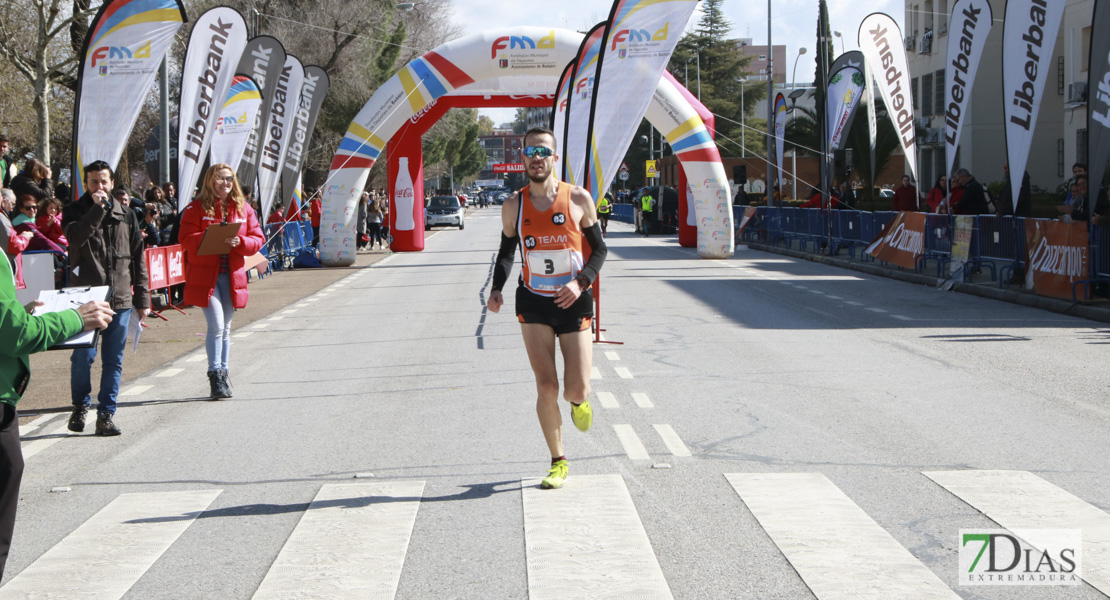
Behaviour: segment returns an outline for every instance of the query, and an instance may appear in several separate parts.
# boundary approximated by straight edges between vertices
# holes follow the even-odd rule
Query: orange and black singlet
[[[525,188],[520,192],[521,204],[518,216],[517,229],[522,251],[522,285],[534,294],[553,298],[557,289],[567,284],[577,276],[589,258],[590,249],[584,238],[579,224],[571,217],[571,185],[560,182],[555,200],[549,209],[541,212],[534,208],[530,199],[530,188]]]

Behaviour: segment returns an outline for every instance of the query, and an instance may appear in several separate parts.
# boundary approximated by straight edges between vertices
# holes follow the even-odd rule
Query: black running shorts
[[[524,323],[544,324],[552,327],[557,335],[589,330],[591,325],[593,314],[593,298],[589,290],[584,291],[573,305],[567,309],[563,309],[556,306],[554,298],[542,296],[533,293],[523,286],[518,286],[516,293],[516,311],[519,322]]]

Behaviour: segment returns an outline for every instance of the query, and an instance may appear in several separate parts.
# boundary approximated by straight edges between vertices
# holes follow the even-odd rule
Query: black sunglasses
[[[21,208],[22,211],[26,211],[30,210],[37,211],[37,205],[26,205]]]

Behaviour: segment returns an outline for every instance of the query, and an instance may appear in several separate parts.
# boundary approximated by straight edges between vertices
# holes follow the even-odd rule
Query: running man
[[[592,363],[591,328],[594,301],[588,289],[596,279],[607,253],[593,200],[585,189],[559,181],[552,173],[558,158],[554,136],[550,130],[538,128],[527,131],[523,162],[531,184],[507,199],[502,208],[503,229],[488,306],[496,314],[504,303],[502,291],[511,271],[517,246],[522,252],[522,271],[516,294],[516,310],[530,364],[535,375],[538,395],[536,408],[542,430],[551,455],[551,468],[540,486],[546,489],[562,487],[568,476],[568,466],[562,442],[562,419],[558,404],[559,386],[555,350],[558,341],[565,367],[563,396],[571,405],[571,418],[578,430],[587,431],[592,423],[592,411],[588,398]]]

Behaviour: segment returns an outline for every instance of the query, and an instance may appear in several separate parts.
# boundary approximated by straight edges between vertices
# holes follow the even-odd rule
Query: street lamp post
[[[745,114],[744,101],[746,82],[747,84],[747,78],[742,77],[738,79],[741,85],[741,91],[740,95],[741,105],[741,134],[742,138],[741,142],[742,158],[746,158],[746,137]]]
[[[805,55],[807,52],[807,48],[801,47],[798,51],[795,62],[792,72],[791,83],[791,87],[793,90],[796,86],[796,68],[801,55]]]
[[[688,67],[690,61],[695,60],[697,69],[697,95],[699,102],[701,99],[700,70],[700,49],[696,49],[696,53],[695,57],[686,59],[685,64],[685,85],[689,90],[688,79]]]
[[[844,40],[841,32],[839,31],[833,31],[833,35],[838,38],[840,38],[842,50],[842,54],[846,53],[845,52],[844,45]]]

